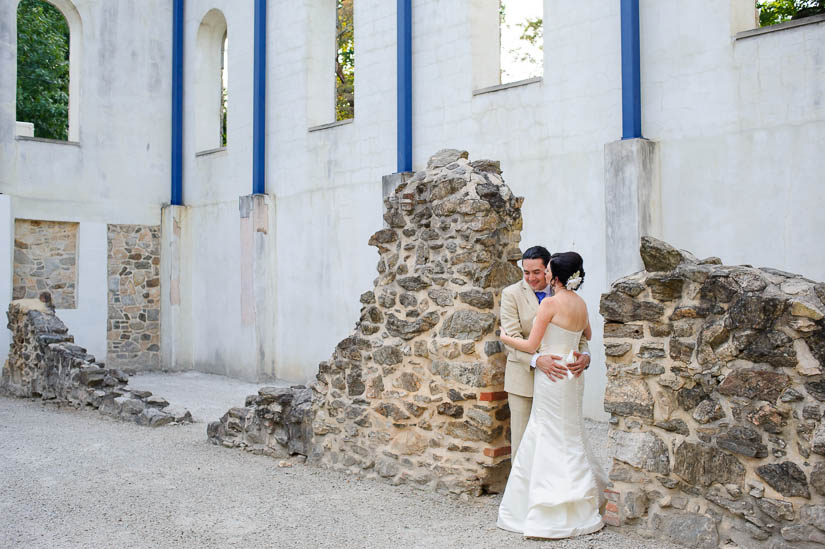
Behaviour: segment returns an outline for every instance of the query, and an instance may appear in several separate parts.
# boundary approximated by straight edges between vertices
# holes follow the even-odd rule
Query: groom
[[[566,367],[557,362],[562,357],[555,355],[532,355],[508,347],[508,356],[505,372],[505,390],[508,394],[508,400],[511,417],[511,459],[514,459],[528,422],[532,404],[534,370],[541,370],[537,375],[546,375],[553,381],[566,378],[568,370],[576,376],[589,366],[590,358],[588,342],[583,336],[580,341],[579,353],[575,353],[576,361]],[[541,300],[554,294],[545,275],[552,254],[543,246],[534,246],[524,252],[522,258],[523,280],[505,288],[501,293],[500,321],[502,332],[514,337],[528,338],[532,324]]]

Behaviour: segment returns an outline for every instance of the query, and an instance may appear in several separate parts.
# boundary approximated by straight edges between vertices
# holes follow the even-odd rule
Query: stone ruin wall
[[[73,309],[77,307],[77,255],[78,223],[16,219],[14,225],[13,299],[29,299],[36,298],[45,290],[51,294],[55,307],[61,309]]]
[[[128,386],[128,376],[121,370],[106,367],[81,347],[74,344],[74,337],[68,333],[68,329],[54,313],[50,294],[44,292],[39,299],[27,299],[12,301],[7,314],[12,337],[9,355],[0,375],[0,393],[23,398],[40,398],[79,407],[88,407],[115,418],[153,427],[173,423],[192,422],[189,411],[173,409],[166,400],[147,391],[132,390]]]
[[[710,548],[720,546],[792,548],[821,547],[825,542],[825,426],[822,421],[825,398],[825,285],[773,269],[723,265],[716,257],[701,261],[662,242],[645,237],[641,250],[646,270],[619,280],[601,298],[608,376],[604,409],[612,414],[609,436],[614,455],[606,520],[651,537],[663,538],[690,547]]]
[[[309,462],[344,471],[446,492],[477,494],[502,489],[509,466],[509,411],[503,387],[506,356],[496,334],[500,289],[522,278],[515,263],[520,258],[521,198],[515,197],[504,183],[497,162],[483,160],[470,162],[466,152],[445,149],[431,158],[426,169],[403,181],[385,201],[386,227],[369,238],[380,254],[374,288],[361,295],[361,316],[353,333],[338,344],[329,360],[321,363],[316,381],[308,388],[264,388],[208,427],[210,441],[275,456],[304,454]]]
[[[160,227],[156,226],[109,224],[107,228],[108,313],[107,324],[107,361],[111,366],[135,370],[155,370],[160,369]]]

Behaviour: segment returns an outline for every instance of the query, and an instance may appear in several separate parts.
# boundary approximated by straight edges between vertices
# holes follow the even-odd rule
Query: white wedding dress
[[[563,538],[592,533],[604,527],[599,510],[606,480],[603,472],[593,457],[585,437],[582,413],[583,375],[576,378],[569,373],[567,379],[552,381],[543,373],[538,370],[535,374],[532,408],[527,427],[514,460],[498,514],[497,527],[529,537],[548,538]],[[538,353],[564,356],[566,363],[572,362],[572,350],[577,349],[582,331],[569,331],[551,323],[544,334]]]

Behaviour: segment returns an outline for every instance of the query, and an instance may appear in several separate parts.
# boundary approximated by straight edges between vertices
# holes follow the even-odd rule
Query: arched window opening
[[[203,17],[196,36],[194,112],[196,151],[200,152],[225,147],[228,141],[228,35],[226,19],[220,10],[212,9]]]
[[[224,33],[222,44],[221,59],[221,130],[221,146],[224,147],[227,145],[228,98],[228,72],[227,68],[228,64],[228,34]]]
[[[499,6],[500,28],[500,83],[505,84],[543,76],[543,0],[501,0]]]
[[[70,122],[73,118],[70,114],[70,79],[73,75],[70,60],[70,25],[64,14],[53,5],[43,0],[20,0],[17,11],[17,51],[16,120],[20,123],[18,133],[25,136],[61,140],[65,141],[76,136],[70,134]]]
[[[355,64],[353,0],[337,0],[336,11],[336,47],[335,70],[336,114],[336,121],[354,118],[354,78]]]

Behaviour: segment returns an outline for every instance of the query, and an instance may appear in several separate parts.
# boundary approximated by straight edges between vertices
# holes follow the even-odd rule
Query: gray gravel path
[[[191,371],[182,373],[139,373],[130,378],[128,385],[132,389],[150,390],[153,394],[163,397],[173,406],[188,409],[196,422],[211,422],[220,419],[229,408],[244,405],[245,397],[256,393],[263,384],[251,383],[218,375]],[[287,382],[273,382],[266,385],[289,386]]]
[[[466,500],[356,478],[304,465],[279,469],[276,460],[208,444],[203,423],[152,429],[116,421],[90,411],[81,411],[46,403],[0,397],[0,544],[4,547],[463,547],[654,548],[664,545],[627,536],[610,529],[587,537],[555,542],[532,541],[494,527],[499,495]]]

